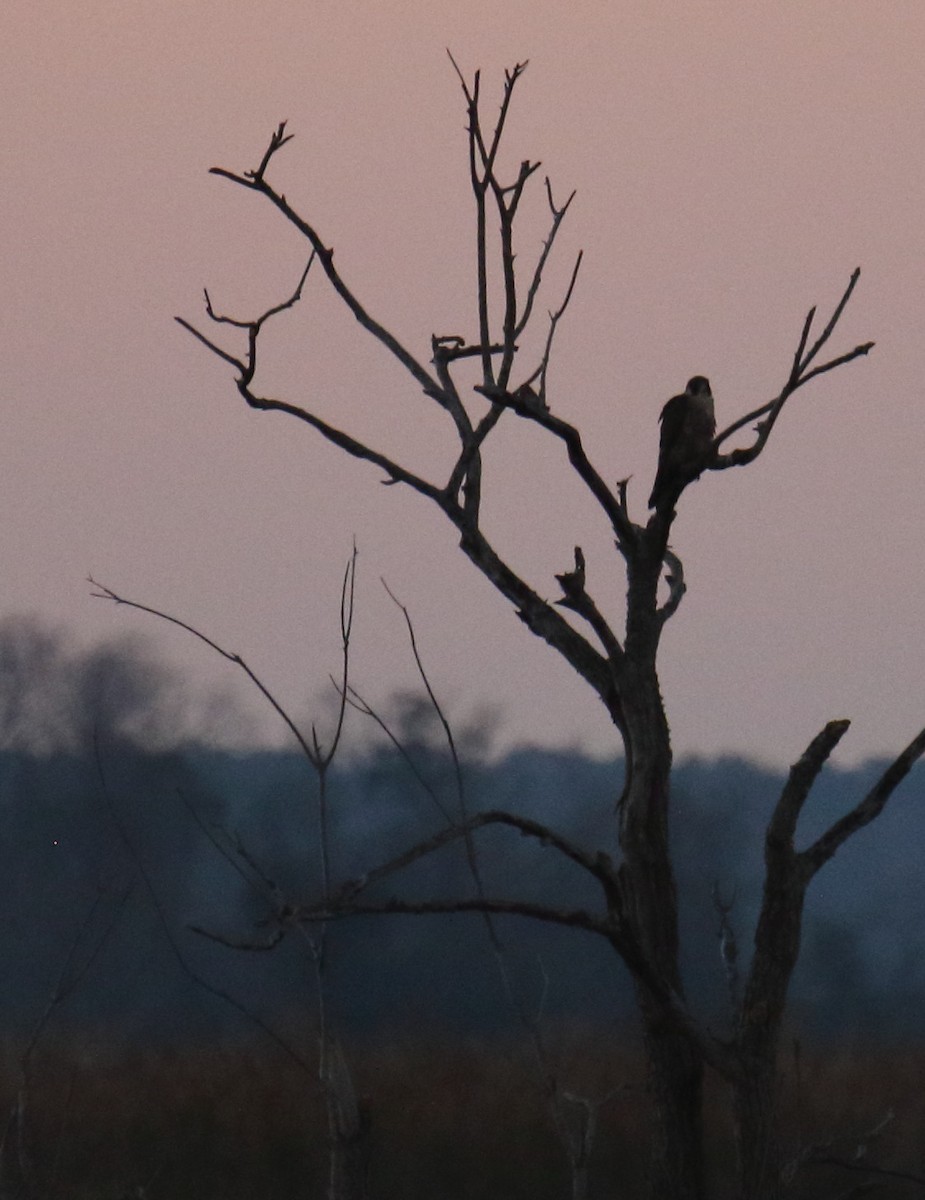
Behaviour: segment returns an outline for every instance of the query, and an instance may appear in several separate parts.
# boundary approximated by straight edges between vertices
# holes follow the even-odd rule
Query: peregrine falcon
[[[684,487],[698,477],[707,464],[716,430],[714,403],[709,381],[704,376],[695,376],[688,382],[685,392],[670,399],[662,410],[659,460],[657,474],[648,507],[659,510],[673,506]]]

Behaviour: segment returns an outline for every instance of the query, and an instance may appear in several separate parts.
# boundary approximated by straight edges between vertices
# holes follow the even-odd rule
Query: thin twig
[[[454,818],[433,787],[420,770],[405,746],[395,734],[383,716],[351,685],[348,689],[348,703],[358,712],[374,721],[379,727],[405,762],[419,784],[436,808],[448,826],[454,825]],[[335,689],[340,686],[332,679]]]
[[[547,391],[547,378],[553,342],[558,324],[565,312],[571,299],[575,286],[583,257],[583,251],[579,251],[564,299],[558,309],[549,313],[549,326],[545,349],[540,365],[527,382],[531,383],[535,378],[539,378],[539,398],[541,407],[548,408]]]
[[[204,991],[227,1004],[266,1034],[282,1051],[306,1072],[311,1073],[309,1065],[293,1046],[256,1013],[229,992],[211,983],[193,968],[179,946],[152,880],[119,814],[110,792],[102,757],[98,734],[94,732],[93,744],[94,756],[101,797],[120,840],[130,860],[134,865],[145,886],[157,918],[168,945],[183,974]]]
[[[860,277],[859,267],[852,274],[845,290],[822,331],[808,352],[805,349],[816,314],[816,307],[811,308],[805,319],[787,380],[777,397],[734,421],[715,437],[713,445],[717,453],[708,466],[711,471],[749,464],[761,453],[786,402],[793,393],[813,379],[868,354],[875,344],[872,342],[863,343],[819,366],[809,369],[810,365],[822,348],[831,338]],[[756,427],[756,438],[751,446],[722,454],[718,453],[719,447],[738,431],[755,420],[760,422]]]
[[[576,195],[574,189],[561,208],[557,208],[553,199],[551,183],[547,175],[545,182],[548,203],[553,219],[550,231],[543,243],[543,247],[527,292],[522,313],[515,329],[515,337],[521,337],[531,317],[534,305],[542,280],[544,270],[560,227]]]
[[[95,598],[102,598],[154,616],[166,622],[177,626],[201,641],[217,654],[243,671],[281,719],[292,734],[303,753],[313,764],[316,760],[316,755],[295,723],[270,690],[240,655],[227,650],[202,631],[180,618],[148,605],[127,598],[89,576],[88,581],[97,590],[90,594]]]

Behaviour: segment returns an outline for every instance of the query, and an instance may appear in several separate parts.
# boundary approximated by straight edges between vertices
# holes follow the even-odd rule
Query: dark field
[[[15,1123],[8,1128],[4,1149],[4,1196],[107,1200],[128,1196],[159,1200],[291,1200],[325,1195],[326,1113],[313,1075],[266,1045],[123,1051],[83,1036],[44,1047],[27,1093],[21,1155]],[[512,1039],[463,1041],[409,1034],[384,1045],[355,1044],[347,1048],[358,1090],[371,1108],[370,1196],[399,1200],[557,1200],[570,1196],[568,1168],[531,1055]],[[925,1046],[871,1050],[833,1045],[786,1056],[783,1129],[794,1160],[811,1146],[826,1146],[816,1154],[848,1160],[852,1166],[807,1164],[795,1174],[792,1196],[808,1199],[850,1195],[852,1188],[878,1178],[877,1195],[921,1196],[922,1188],[897,1176],[870,1175],[868,1165],[925,1176]],[[610,1096],[601,1106],[591,1171],[591,1196],[632,1200],[642,1192],[647,1101],[639,1061],[613,1037],[583,1030],[558,1037],[549,1059],[562,1090],[594,1100]],[[725,1200],[732,1147],[722,1090],[716,1089],[708,1105],[710,1169],[716,1200]],[[18,1073],[17,1048],[4,1047],[4,1104],[12,1107]],[[895,1115],[879,1135],[865,1138],[891,1110]]]

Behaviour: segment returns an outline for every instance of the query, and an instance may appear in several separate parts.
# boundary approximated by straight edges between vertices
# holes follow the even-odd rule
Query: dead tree
[[[206,292],[207,316],[246,335],[244,353],[233,353],[181,317],[179,323],[235,371],[237,390],[252,409],[286,414],[437,506],[458,534],[460,549],[514,609],[528,630],[564,658],[603,703],[625,752],[625,786],[616,811],[614,847],[589,850],[530,820],[500,810],[473,814],[285,919],[311,923],[355,913],[472,911],[519,915],[582,929],[608,940],[632,975],[642,1021],[654,1108],[650,1193],[661,1200],[701,1200],[705,1195],[702,1096],[704,1070],[716,1070],[731,1087],[742,1197],[765,1200],[781,1190],[781,1155],[776,1132],[776,1059],[788,985],[798,955],[804,898],[813,876],[851,835],[876,817],[925,747],[925,730],[898,756],[868,795],[810,846],[797,851],[794,831],[809,789],[849,723],[835,720],[816,736],[791,771],[766,832],[764,894],[733,1034],[724,1040],[711,1033],[688,1008],[679,967],[678,901],[668,839],[672,757],[669,727],[659,687],[657,661],[662,631],[682,601],[685,590],[682,562],[668,545],[677,506],[691,480],[702,474],[750,464],[762,452],[791,395],[817,377],[868,353],[871,342],[826,359],[827,348],[859,277],[856,270],[827,322],[816,332],[815,309],[809,311],[778,395],[699,445],[696,462],[687,454],[672,486],[660,486],[655,511],[641,519],[631,516],[627,481],[611,485],[588,455],[577,427],[556,415],[547,377],[553,340],[576,283],[580,254],[564,297],[551,314],[540,359],[522,367],[519,345],[535,314],[544,272],[572,198],[557,206],[547,179],[548,236],[526,281],[515,270],[514,227],[524,196],[540,164],[524,159],[513,178],[502,179],[498,155],[512,97],[526,64],[507,71],[499,114],[491,129],[482,123],[480,75],[470,84],[457,69],[467,108],[469,169],[476,214],[475,336],[432,334],[429,362],[415,355],[366,308],[338,271],[331,247],[267,177],[276,155],[293,137],[280,123],[255,170],[239,173],[216,167],[213,173],[268,200],[306,241],[311,253],[297,288],[287,299],[250,321],[219,314]],[[429,479],[302,406],[261,394],[255,384],[258,339],[267,320],[297,304],[314,265],[360,324],[404,366],[412,384],[443,411],[459,442],[454,464],[445,478]],[[563,595],[552,603],[494,548],[482,525],[482,450],[500,422],[528,421],[557,442],[609,528],[627,576],[626,601],[594,596],[587,585],[584,552],[557,577]],[[598,910],[572,910],[481,894],[452,902],[381,899],[374,886],[442,846],[500,823],[581,866],[599,887]],[[470,395],[460,391],[460,365],[475,362],[482,376]],[[497,262],[490,263],[490,226],[500,228]],[[497,318],[491,279],[501,279]]]

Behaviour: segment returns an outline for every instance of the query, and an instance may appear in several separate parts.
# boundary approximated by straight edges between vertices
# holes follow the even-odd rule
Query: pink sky
[[[236,2],[6,0],[3,27],[0,240],[7,299],[2,315],[5,470],[0,474],[0,614],[32,610],[96,638],[141,629],[194,678],[231,682],[196,644],[89,598],[88,572],[125,594],[184,616],[245,657],[299,710],[336,668],[338,582],[355,534],[361,553],[355,684],[376,701],[415,681],[400,619],[378,583],[382,574],[412,610],[435,684],[459,718],[480,702],[501,708],[504,739],[616,749],[604,712],[458,553],[452,529],[411,492],[381,488],[377,471],[345,459],[284,417],[246,411],[226,369],[173,323],[174,313],[199,319],[203,284],[221,308],[248,317],[287,295],[305,263],[305,246],[259,198],[207,174],[208,167],[253,168],[280,118],[296,136],[275,162],[273,178],[336,249],[340,269],[370,309],[424,359],[432,332],[474,334],[473,239],[461,92],[443,50],[449,45],[467,74],[479,65],[494,108],[503,66],[530,59],[509,128],[509,163],[540,157],[559,197],[578,189],[550,276],[546,304],[556,304],[578,248],[586,250],[579,288],[560,332],[549,392],[554,410],[579,424],[605,477],[633,476],[630,498],[640,519],[656,463],[659,407],[695,372],[711,377],[721,423],[772,397],[783,382],[807,307],[830,308],[858,264],[864,271],[835,350],[874,338],[875,352],[795,396],[765,454],[751,469],[707,477],[688,494],[672,542],[685,562],[689,591],[663,642],[662,679],[678,753],[740,752],[779,764],[792,760],[828,718],[853,718],[842,759],[899,750],[925,722],[923,400],[925,297],[925,9],[919,1],[570,3]],[[314,408],[420,468],[445,459],[448,431],[415,387],[328,297],[318,272],[298,309],[265,336],[263,388]],[[603,582],[612,556],[605,526],[563,469],[560,449],[514,420],[489,458],[488,532],[546,595],[580,541]],[[528,263],[543,235],[541,188],[519,248]]]

